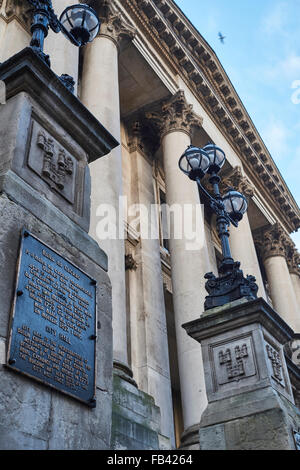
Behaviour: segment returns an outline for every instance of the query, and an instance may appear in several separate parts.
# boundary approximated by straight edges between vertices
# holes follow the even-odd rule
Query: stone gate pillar
[[[107,256],[88,234],[90,214],[90,186],[89,163],[110,152],[118,143],[99,122],[61,82],[56,75],[29,47],[0,65],[0,79],[6,83],[7,101],[0,109],[0,165],[1,169],[0,190],[1,248],[0,281],[1,300],[0,319],[0,406],[1,410],[0,431],[0,448],[18,450],[48,450],[110,449],[112,401],[112,333],[111,287],[107,271]]]
[[[201,344],[203,355],[208,405],[202,416],[199,434],[200,450],[296,450],[299,437],[300,411],[295,405],[286,359],[283,346],[293,338],[294,332],[271,307],[261,298],[251,301],[244,298],[223,306],[206,311],[203,316],[183,326],[189,335]]]

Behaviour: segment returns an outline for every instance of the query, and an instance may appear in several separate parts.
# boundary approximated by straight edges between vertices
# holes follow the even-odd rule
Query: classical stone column
[[[291,327],[295,332],[300,331],[299,314],[296,297],[293,286],[286,259],[287,253],[287,247],[290,243],[290,239],[278,222],[262,234],[260,241],[261,251],[266,272],[272,300],[274,308]]]
[[[91,218],[90,233],[99,243],[108,255],[109,273],[112,285],[114,348],[114,357],[115,361],[127,367],[126,299],[125,294],[125,272],[124,257],[125,259],[123,216],[119,212],[119,198],[122,194],[122,165],[121,148],[120,146],[98,164],[90,164],[92,189],[91,202]],[[99,9],[98,13],[102,22],[100,33],[91,44],[86,47],[84,56],[81,99],[86,106],[95,116],[112,134],[120,143],[120,115],[118,69],[118,47],[120,39],[125,35],[133,38],[133,28],[123,22],[120,16],[107,7],[106,10]],[[111,234],[107,234],[107,239],[103,239],[100,229],[99,223],[107,213],[100,210],[105,206],[115,210],[116,219],[110,221],[116,228],[116,235],[114,240]]]
[[[75,94],[76,94],[78,78],[79,52],[79,48],[75,46],[61,33],[54,33],[50,28],[48,35],[45,41],[45,53],[50,56],[52,70],[59,76],[66,74],[72,77],[75,83],[74,90]],[[56,14],[59,18],[65,8],[74,4],[74,0],[52,0],[53,7]]]
[[[130,162],[130,168],[131,188],[128,202],[131,206],[136,205],[137,212],[129,213],[128,222],[130,231],[130,223],[138,217],[141,225],[139,242],[135,246],[127,240],[126,251],[126,264],[128,279],[129,313],[131,348],[131,366],[139,389],[153,397],[156,405],[160,407],[161,419],[161,434],[170,438],[171,446],[175,447],[171,381],[166,318],[160,250],[158,220],[155,208],[155,196],[153,182],[153,170],[152,161],[148,156],[154,153],[144,143],[142,128],[138,122],[134,122],[130,129],[129,152],[126,157]]]
[[[197,251],[189,250],[189,241],[183,232],[181,239],[176,239],[173,234],[176,229],[171,222],[171,232],[170,243],[173,295],[178,354],[184,424],[185,431],[183,445],[188,435],[190,437],[199,426],[201,415],[207,404],[201,349],[197,343],[191,340],[182,328],[182,324],[200,316],[203,312],[206,293],[204,276],[206,272],[211,270],[208,265],[208,258],[204,232],[204,222],[201,211],[199,215],[202,229],[200,246]],[[186,203],[194,208],[199,204],[199,197],[196,184],[191,181],[179,170],[178,162],[181,155],[191,143],[191,134],[193,127],[202,125],[202,119],[194,114],[191,106],[187,104],[183,91],[179,91],[171,98],[169,102],[164,104],[160,115],[148,115],[148,118],[155,119],[160,126],[166,182],[166,194],[167,204],[174,207],[176,205],[182,209]],[[191,446],[191,440],[188,438],[187,446]],[[193,443],[197,446],[198,441],[196,437]]]
[[[258,297],[262,297],[266,300],[267,298],[258,261],[252,234],[247,212],[237,228],[231,225],[230,230],[230,244],[233,260],[241,262],[241,268],[245,275],[251,275],[255,276],[257,284],[259,288],[258,293]],[[254,196],[254,188],[245,176],[243,175],[241,167],[236,167],[228,173],[222,181],[222,188],[224,193],[229,186],[240,192],[249,199]]]

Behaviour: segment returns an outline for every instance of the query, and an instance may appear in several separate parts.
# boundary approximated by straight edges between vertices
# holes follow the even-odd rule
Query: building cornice
[[[161,54],[168,59],[195,95],[203,107],[232,145],[240,156],[245,170],[289,232],[295,231],[300,225],[300,212],[296,203],[266,147],[222,66],[213,51],[200,34],[191,24],[172,0],[119,0],[127,12],[135,17],[134,19],[140,23],[155,43]]]

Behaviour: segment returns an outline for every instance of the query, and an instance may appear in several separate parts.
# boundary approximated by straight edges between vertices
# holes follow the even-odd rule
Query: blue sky
[[[177,4],[214,50],[243,102],[258,131],[262,137],[282,175],[298,204],[300,200],[300,41],[299,36],[300,0],[175,0]],[[300,231],[291,236],[300,250]],[[226,37],[224,46],[218,37],[219,30]]]

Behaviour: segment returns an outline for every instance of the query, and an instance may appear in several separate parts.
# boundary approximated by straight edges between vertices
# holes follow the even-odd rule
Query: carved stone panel
[[[223,344],[213,345],[212,348],[213,360],[215,372],[215,388],[217,389],[222,386],[234,382],[238,382],[242,380],[256,375],[257,372],[253,354],[253,347],[251,337],[242,337],[230,342],[224,342]]]
[[[28,166],[44,180],[50,187],[54,191],[58,193],[70,203],[74,205],[75,195],[75,185],[77,164],[76,159],[69,154],[66,149],[41,127],[37,122],[33,121],[31,140],[28,157]]]
[[[280,352],[268,343],[266,341],[265,346],[268,359],[268,366],[271,377],[274,381],[282,387],[285,388],[286,386],[283,371],[283,365],[281,356]]]

